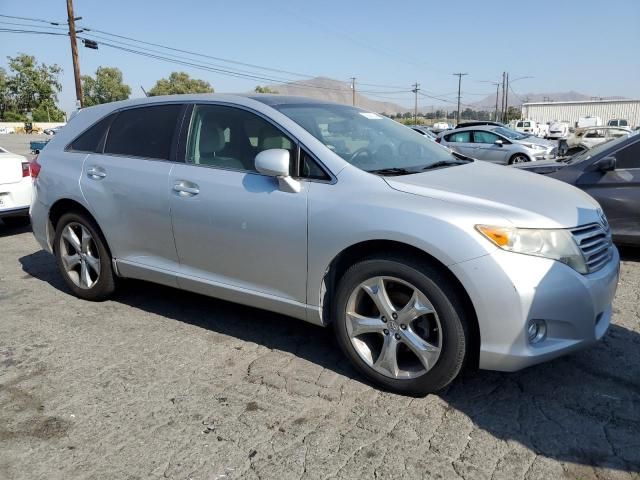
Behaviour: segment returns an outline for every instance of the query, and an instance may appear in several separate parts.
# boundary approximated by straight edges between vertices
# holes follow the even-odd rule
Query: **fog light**
[[[528,339],[531,344],[535,344],[543,340],[546,336],[546,322],[543,320],[536,320],[531,320],[527,329]]]

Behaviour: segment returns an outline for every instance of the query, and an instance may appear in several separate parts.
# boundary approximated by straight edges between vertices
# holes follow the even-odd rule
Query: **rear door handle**
[[[198,184],[182,180],[184,181],[179,181],[175,182],[173,186],[173,190],[179,195],[177,196],[186,197],[191,197],[196,195],[200,192]]]
[[[100,167],[96,166],[91,166],[87,171],[87,176],[91,179],[96,180],[100,180],[106,177],[107,175],[104,169]]]

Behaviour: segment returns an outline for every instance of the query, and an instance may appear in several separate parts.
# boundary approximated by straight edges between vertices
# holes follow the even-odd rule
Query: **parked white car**
[[[557,139],[566,138],[570,132],[569,127],[569,123],[555,121],[550,124],[549,128],[549,132],[547,133],[546,138],[551,139]]]
[[[13,127],[4,126],[0,126],[0,134],[11,134],[15,133],[15,128]]]
[[[24,225],[29,223],[29,208],[32,196],[32,180],[30,174],[30,162],[23,156],[12,153],[0,147],[0,219],[8,226],[15,226]]]
[[[631,129],[620,127],[610,127],[598,126],[596,127],[590,127],[576,130],[567,140],[567,144],[569,148],[579,146],[583,146],[587,148],[591,148],[595,146],[623,136],[629,136],[633,133]]]

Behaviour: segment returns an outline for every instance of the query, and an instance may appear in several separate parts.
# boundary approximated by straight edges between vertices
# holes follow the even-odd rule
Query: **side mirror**
[[[602,158],[593,163],[590,169],[592,171],[599,171],[603,172],[614,171],[616,168],[616,158],[612,156],[608,156],[603,158]]]
[[[258,172],[264,175],[277,178],[280,190],[291,193],[296,193],[300,192],[301,188],[300,182],[292,178],[289,173],[290,163],[290,154],[288,150],[282,149],[270,149],[260,152],[255,158],[255,167]]]
[[[494,143],[494,144],[500,146],[501,148],[504,144],[504,141],[501,139],[497,139]]]

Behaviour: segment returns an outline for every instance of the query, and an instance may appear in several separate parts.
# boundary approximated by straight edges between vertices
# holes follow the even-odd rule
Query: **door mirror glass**
[[[290,151],[283,149],[269,149],[258,153],[255,159],[255,167],[257,171],[263,175],[274,177],[278,179],[280,190],[292,193],[296,193],[300,191],[300,183],[291,177],[289,173],[290,169]]]
[[[612,156],[608,156],[598,160],[592,164],[591,171],[597,171],[606,172],[615,170],[616,166],[616,158]]]

